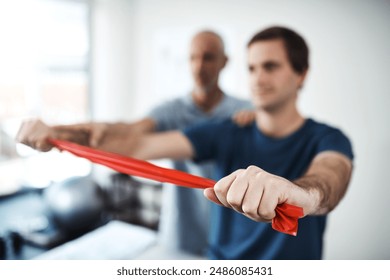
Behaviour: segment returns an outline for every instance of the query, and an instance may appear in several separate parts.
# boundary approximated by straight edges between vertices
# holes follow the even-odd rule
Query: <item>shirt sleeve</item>
[[[353,160],[354,156],[351,142],[340,130],[336,129],[335,129],[321,138],[321,139],[318,146],[318,153],[325,151],[334,151],[339,152],[343,154],[352,160]]]
[[[219,127],[219,122],[213,121],[214,122],[207,121],[209,122],[202,122],[191,126],[186,128],[182,131],[184,135],[188,138],[191,143],[195,153],[194,161],[198,162],[202,161],[215,159],[218,151],[217,139],[218,135],[217,131]]]
[[[156,131],[160,132],[163,131],[171,130],[175,129],[173,121],[175,118],[175,104],[172,102],[166,102],[161,105],[156,107],[149,112],[148,117],[154,120],[156,124]]]

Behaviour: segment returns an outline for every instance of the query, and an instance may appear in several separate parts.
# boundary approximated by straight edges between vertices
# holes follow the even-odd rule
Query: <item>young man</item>
[[[57,126],[52,128],[57,132],[61,132],[62,137],[94,147],[101,149],[119,153],[132,143],[132,139],[138,134],[182,129],[199,122],[228,118],[236,116],[236,123],[243,124],[253,121],[249,109],[254,110],[249,101],[239,99],[225,94],[219,86],[219,77],[228,60],[225,52],[223,40],[216,32],[206,30],[195,34],[190,43],[189,58],[194,87],[189,93],[182,97],[176,98],[153,109],[146,118],[133,123],[93,123],[65,126]],[[181,188],[164,188],[164,196],[160,229],[162,244],[170,249],[178,249],[194,254],[204,256],[208,245],[207,240],[209,229],[209,213],[210,203],[204,199],[203,194],[200,190]],[[213,176],[215,166],[211,163],[195,164],[190,161],[174,161],[174,168],[205,177]],[[41,143],[44,149],[52,149],[50,143]],[[233,115],[239,111],[239,115]]]
[[[298,111],[296,102],[299,90],[303,85],[308,68],[308,48],[302,37],[292,30],[281,27],[271,27],[256,34],[248,43],[248,62],[253,103],[256,109],[256,122],[251,126],[239,127],[230,120],[200,124],[178,131],[145,135],[133,140],[131,147],[127,147],[120,153],[146,159],[169,157],[177,159],[193,158],[199,161],[212,159],[216,161],[217,169],[216,178],[219,180],[214,187],[204,191],[205,197],[214,202],[211,213],[212,226],[209,239],[209,257],[219,259],[321,259],[323,236],[327,214],[336,207],[345,193],[352,173],[352,150],[350,142],[340,130],[304,117]],[[275,216],[275,208],[283,202],[302,207],[305,217],[299,220],[298,236],[294,237],[274,231],[268,224]],[[22,141],[33,145],[44,142],[47,137],[55,137],[53,130],[42,123],[34,123],[22,128],[20,135]],[[29,138],[28,135],[35,130],[40,132],[38,138]]]

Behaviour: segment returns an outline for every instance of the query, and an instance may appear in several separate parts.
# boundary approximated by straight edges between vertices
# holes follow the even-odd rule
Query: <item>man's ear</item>
[[[307,69],[302,73],[298,75],[300,75],[299,80],[299,84],[298,88],[301,89],[303,87],[304,83],[305,80],[308,72],[308,69]]]
[[[223,55],[222,62],[221,70],[222,69],[227,65],[227,64],[229,60],[227,56],[225,55]]]

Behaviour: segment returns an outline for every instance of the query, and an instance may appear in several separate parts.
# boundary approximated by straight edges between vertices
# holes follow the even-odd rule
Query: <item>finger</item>
[[[48,141],[49,137],[47,137],[40,139],[35,142],[35,146],[34,148],[40,151],[46,152],[51,150],[53,147],[53,145]]]
[[[43,130],[39,130],[39,128],[38,128],[29,134],[28,138],[28,142],[30,146],[37,150],[41,151],[46,152],[52,149],[53,145],[49,142],[49,138],[51,138],[51,134],[49,131]]]
[[[255,175],[257,176],[252,177],[252,180],[250,180],[247,191],[243,199],[242,206],[242,210],[245,215],[250,218],[256,221],[262,221],[264,222],[268,220],[266,219],[262,219],[258,213],[258,209],[262,199],[264,190],[264,186],[262,181],[260,173],[259,173]]]
[[[260,220],[267,222],[271,222],[274,217],[276,216],[276,212],[275,210],[278,204],[278,196],[273,192],[269,189],[265,188],[257,210]]]
[[[21,142],[31,147],[40,151],[49,151],[53,146],[48,140],[52,133],[50,128],[46,124],[39,120],[35,120],[33,121],[28,121],[22,126],[20,135],[19,135]]]
[[[100,124],[95,124],[91,126],[90,137],[90,145],[93,147],[97,147],[101,144],[102,144],[104,138],[107,132],[106,131],[106,125]]]
[[[91,147],[98,147],[100,145],[102,137],[102,133],[103,132],[99,131],[92,130],[90,136],[90,138],[89,143]]]
[[[243,199],[247,190],[249,184],[248,181],[249,176],[247,170],[244,171],[239,173],[231,184],[231,185],[227,193],[226,199],[231,208],[232,208],[238,212],[242,213],[243,212],[242,207]]]
[[[211,201],[219,205],[223,206],[223,205],[218,199],[213,188],[208,188],[204,190],[204,196]]]
[[[259,217],[258,213],[258,209],[263,193],[264,188],[263,179],[264,175],[268,173],[256,166],[250,166],[246,169],[247,185],[248,185],[245,193],[242,199],[241,209],[243,214],[252,219],[256,221],[263,221]]]
[[[248,112],[245,116],[245,122],[247,123],[252,122],[254,118],[253,117],[252,113],[250,113]]]
[[[22,123],[17,134],[16,139],[19,142],[26,145],[31,147],[34,148],[35,144],[33,138],[34,140],[34,136],[35,132],[34,128],[36,121],[29,120]]]
[[[100,129],[99,130],[99,125],[95,123],[81,123],[83,124],[79,124],[73,125],[69,127],[74,132],[85,135],[79,139],[84,139],[81,141],[86,143],[84,144],[93,147],[97,147],[100,143],[101,135],[102,133]]]
[[[27,140],[25,136],[26,124],[27,123],[22,123],[22,124],[19,129],[15,138],[16,138],[16,141],[21,143],[26,144]]]
[[[285,182],[281,178],[268,174],[268,176],[265,180],[266,187],[264,189],[263,195],[259,205],[258,212],[261,219],[267,220],[271,220],[277,215],[275,210],[279,203],[285,201],[284,184]]]
[[[215,184],[214,189],[215,194],[220,202],[225,206],[230,208],[230,204],[228,203],[226,198],[227,194],[228,191],[232,183],[235,179],[237,175],[238,171],[239,172],[243,170],[238,170],[221,179]]]
[[[242,126],[244,122],[243,117],[245,112],[239,112],[235,114],[234,114],[232,118],[234,123],[238,125],[238,126]]]

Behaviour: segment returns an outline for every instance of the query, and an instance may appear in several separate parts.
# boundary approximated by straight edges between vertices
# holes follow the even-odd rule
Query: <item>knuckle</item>
[[[238,175],[243,173],[243,171],[244,173],[246,169],[244,169],[240,168],[242,169],[238,169],[235,171]]]
[[[255,179],[258,180],[263,181],[267,179],[267,177],[268,177],[266,172],[260,169],[259,169],[255,175]]]
[[[258,215],[263,219],[265,220],[269,220],[273,218],[274,216],[275,215],[273,210],[268,209],[264,209],[260,208],[258,211]]]
[[[224,191],[224,187],[221,183],[217,183],[216,185],[215,183],[214,190],[216,194],[222,194]]]
[[[230,205],[235,208],[241,208],[241,200],[236,196],[230,195],[229,192],[226,198],[226,199],[229,204]]]
[[[246,204],[245,203],[242,207],[243,212],[249,216],[249,217],[254,218],[258,218],[259,216],[257,212],[257,208],[253,206]]]
[[[246,170],[250,172],[254,172],[259,171],[259,168],[258,167],[254,165],[249,165],[251,166],[248,166]]]

